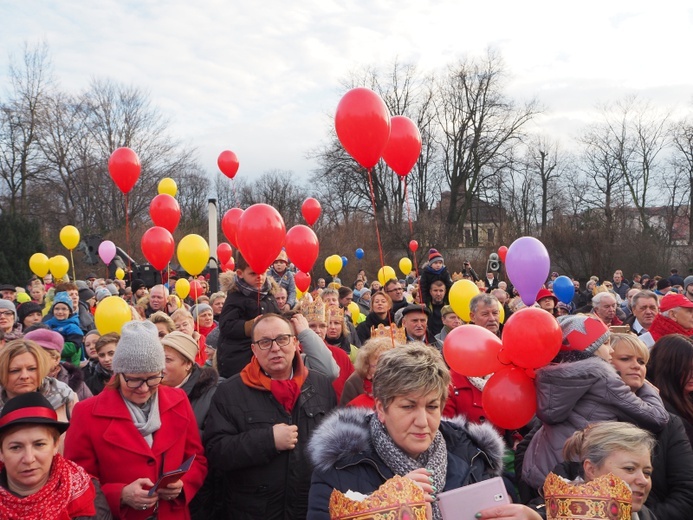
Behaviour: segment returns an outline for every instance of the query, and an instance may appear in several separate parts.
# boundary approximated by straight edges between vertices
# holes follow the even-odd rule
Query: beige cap
[[[162,338],[161,343],[165,346],[172,348],[177,351],[190,361],[194,363],[198,352],[198,345],[194,338],[186,334],[179,331],[173,331]]]

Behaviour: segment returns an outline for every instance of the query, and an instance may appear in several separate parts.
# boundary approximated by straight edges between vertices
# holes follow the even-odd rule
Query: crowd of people
[[[446,338],[456,327],[481,326],[501,338],[504,320],[526,307],[516,290],[495,271],[480,277],[467,261],[458,272],[447,267],[441,252],[431,248],[421,269],[402,280],[370,281],[362,270],[350,286],[320,278],[305,294],[296,288],[291,261],[283,251],[266,272],[256,273],[239,255],[235,270],[220,275],[221,291],[211,292],[204,276],[198,277],[205,293],[194,300],[176,295],[173,280],[150,287],[136,278],[129,283],[87,275],[83,281],[33,277],[27,284],[0,284],[0,518],[329,519],[332,490],[372,493],[395,475],[410,477],[423,491],[429,518],[441,519],[438,494],[497,476],[503,479],[514,503],[478,511],[477,518],[551,519],[541,488],[558,474],[567,482],[589,482],[609,473],[621,478],[632,491],[632,519],[693,519],[693,277],[634,275],[629,282],[619,269],[607,278],[591,277],[584,286],[575,278],[573,300],[562,301],[552,292],[556,271],[537,294],[535,306],[555,317],[562,333],[561,350],[549,365],[536,369],[537,414],[525,427],[510,431],[487,420],[481,400],[489,377],[468,377],[449,369],[442,354]],[[93,320],[96,307],[107,297],[124,298],[133,318],[118,332],[100,333]],[[480,291],[470,299],[467,324],[453,309],[448,299],[452,285],[461,278],[473,281]]]

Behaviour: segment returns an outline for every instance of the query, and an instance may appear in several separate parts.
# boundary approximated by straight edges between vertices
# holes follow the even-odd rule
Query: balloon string
[[[239,204],[236,188],[235,184],[234,179],[231,179],[233,194],[235,207],[240,207]]]
[[[73,274],[73,281],[76,281],[76,274],[73,256],[73,251],[74,250],[70,249],[70,261],[72,266]]]
[[[413,226],[412,222],[410,205],[408,195],[408,190],[407,175],[401,178],[404,185],[404,196],[406,204],[407,209],[408,221],[410,233],[410,241],[413,240]],[[416,252],[412,251],[414,262],[414,269],[415,273],[418,273],[418,264]],[[422,296],[419,290],[418,297],[418,303],[422,304],[423,302]]]
[[[379,252],[381,270],[384,266],[384,257],[380,234],[379,229],[374,192],[372,177],[371,168],[367,169],[371,201],[374,214],[375,225],[377,241]]]
[[[130,273],[132,272],[131,263],[130,233],[129,232],[129,213],[128,194],[126,193],[124,194],[125,200],[125,207],[126,229],[126,245],[128,260],[128,274],[130,274],[130,282],[132,282],[132,278]]]

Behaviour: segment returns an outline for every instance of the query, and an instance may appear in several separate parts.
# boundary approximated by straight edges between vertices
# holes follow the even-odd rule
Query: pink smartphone
[[[444,520],[475,520],[475,514],[481,510],[500,505],[510,504],[512,503],[501,477],[496,477],[490,479],[445,492],[440,493],[438,497],[441,513]]]

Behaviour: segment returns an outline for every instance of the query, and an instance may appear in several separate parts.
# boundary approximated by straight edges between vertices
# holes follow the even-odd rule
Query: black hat
[[[94,291],[88,288],[84,288],[79,290],[78,293],[80,301],[85,302],[95,297],[95,295]]]
[[[146,285],[143,280],[139,279],[134,279],[131,284],[131,288],[133,293],[137,292],[140,288],[145,287]]]
[[[14,292],[16,292],[16,286],[15,286],[11,284],[0,284],[0,291],[8,290]]]
[[[401,310],[401,315],[404,316],[412,312],[424,312],[428,316],[430,316],[431,312],[425,305],[413,304],[409,304]]]
[[[8,400],[5,404],[0,415],[0,433],[13,426],[24,424],[39,424],[54,427],[61,433],[65,433],[70,423],[57,421],[57,414],[47,399],[40,392],[28,392],[17,396]]]
[[[43,309],[42,306],[35,302],[31,301],[19,305],[17,309],[17,318],[19,323],[23,324],[24,319],[31,314],[38,312],[41,313]]]
[[[667,279],[663,278],[657,281],[657,290],[661,291],[662,290],[672,286],[671,282]]]

